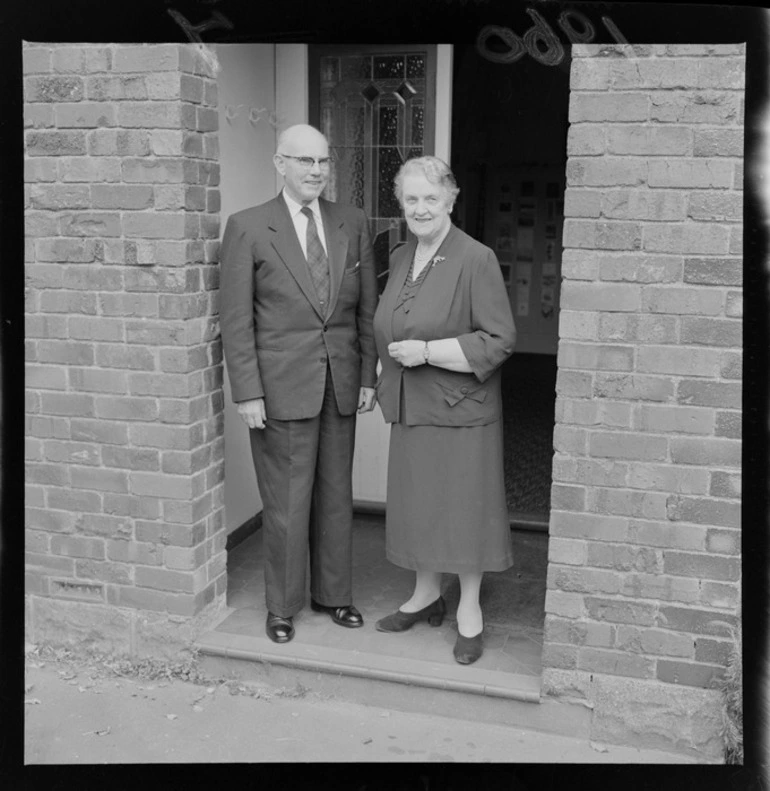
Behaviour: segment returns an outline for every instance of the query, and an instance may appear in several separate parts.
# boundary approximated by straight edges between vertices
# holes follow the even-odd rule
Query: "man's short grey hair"
[[[400,168],[394,179],[394,191],[399,204],[403,206],[403,183],[405,175],[411,171],[421,171],[429,182],[438,184],[446,190],[449,200],[453,204],[460,191],[457,185],[456,180],[449,166],[440,158],[430,155],[408,159]]]
[[[280,152],[285,145],[288,138],[292,137],[301,131],[308,132],[314,132],[328,143],[328,139],[326,137],[320,130],[313,126],[308,124],[294,124],[279,133],[276,143],[276,152]]]

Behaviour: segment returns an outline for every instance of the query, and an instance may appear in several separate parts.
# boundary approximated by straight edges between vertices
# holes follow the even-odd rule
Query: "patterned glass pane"
[[[377,217],[401,217],[401,209],[396,199],[393,189],[394,178],[402,163],[402,159],[397,148],[393,147],[384,147],[379,149],[378,186]]]
[[[343,144],[349,146],[362,146],[364,143],[364,135],[365,111],[363,107],[348,105],[345,109],[345,134]]]
[[[412,116],[411,141],[414,145],[422,146],[424,138],[424,106],[411,106]]]
[[[425,77],[427,53],[399,53],[395,47],[393,52],[374,55],[326,53],[319,61],[320,83],[317,87],[320,103],[319,122],[337,159],[324,194],[327,198],[363,208],[370,219],[377,270],[380,275],[387,272],[389,256],[393,249],[407,240],[408,233],[401,209],[393,192],[393,179],[403,160],[424,154],[425,136]]]
[[[394,106],[381,106],[379,113],[379,145],[396,145],[398,142],[398,108]]]
[[[342,72],[341,76],[342,80],[349,79],[366,79],[371,78],[371,56],[356,56],[354,57],[345,57],[341,58],[341,64]]]
[[[374,84],[368,84],[360,93],[365,97],[368,102],[373,103],[377,98],[381,92]]]
[[[334,113],[332,107],[323,107],[321,115],[321,130],[328,140],[332,140],[335,139],[335,134]]]
[[[402,56],[380,56],[374,58],[374,79],[385,79],[390,78],[403,77],[405,73],[405,58]]]
[[[321,82],[339,82],[339,58],[335,57],[325,57],[321,59]]]
[[[365,208],[364,178],[364,151],[362,147],[334,148],[336,160],[334,171],[335,191],[334,200],[343,203],[354,205],[360,208]]]
[[[417,55],[409,55],[407,58],[407,67],[406,76],[411,79],[423,77],[425,76],[425,56],[421,54]]]
[[[401,102],[405,104],[411,100],[416,95],[417,91],[408,81],[404,81],[393,93]]]

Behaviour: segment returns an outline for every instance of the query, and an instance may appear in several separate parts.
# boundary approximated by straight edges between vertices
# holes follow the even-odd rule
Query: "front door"
[[[402,45],[390,47],[373,45],[337,46],[331,45],[315,46],[309,46],[309,123],[316,125],[328,138],[336,163],[325,193],[326,198],[362,208],[370,219],[380,291],[385,286],[390,252],[406,241],[407,228],[393,190],[393,179],[405,159],[434,152],[436,45]]]

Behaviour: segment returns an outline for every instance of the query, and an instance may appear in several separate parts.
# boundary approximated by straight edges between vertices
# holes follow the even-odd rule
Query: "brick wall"
[[[27,45],[24,49],[26,257],[26,551],[27,618],[30,638],[89,643],[116,650],[142,651],[165,644],[175,621],[189,625],[190,617],[215,610],[225,595],[225,534],[223,516],[222,366],[216,319],[219,194],[217,87],[212,68],[191,45]]]
[[[744,45],[631,46],[573,46],[556,417],[543,682],[548,693],[587,699],[594,710],[593,738],[615,741],[642,734],[651,742],[718,754],[715,680],[721,678],[731,644],[728,632],[714,621],[737,624],[740,603],[742,259]]]

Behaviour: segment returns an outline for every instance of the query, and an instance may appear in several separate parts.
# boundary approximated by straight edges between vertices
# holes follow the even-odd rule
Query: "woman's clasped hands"
[[[426,342],[418,340],[403,340],[396,342],[392,342],[388,344],[388,353],[390,357],[404,367],[415,367],[426,363],[424,351]]]

